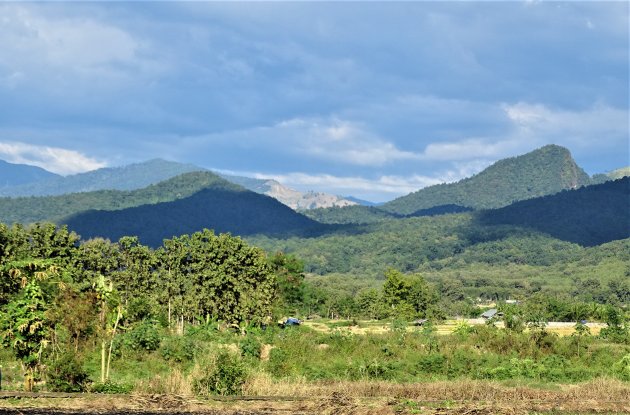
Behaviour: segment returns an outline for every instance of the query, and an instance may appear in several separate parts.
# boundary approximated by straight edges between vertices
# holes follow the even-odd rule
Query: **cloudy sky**
[[[34,164],[65,175],[107,166],[116,166],[158,157],[243,175],[276,178],[289,186],[383,201],[431,184],[456,180],[470,175],[501,158],[518,155],[551,142],[568,147],[581,166],[591,174],[629,165],[629,2],[550,2],[526,1],[522,2],[463,2],[219,3],[215,2],[63,3],[0,3],[0,158],[13,162]]]

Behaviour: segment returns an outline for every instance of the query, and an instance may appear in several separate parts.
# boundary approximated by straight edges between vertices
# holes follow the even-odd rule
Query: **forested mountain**
[[[41,168],[29,165],[10,163],[0,159],[0,194],[10,187],[24,185],[43,180],[62,177]]]
[[[500,160],[478,174],[455,183],[435,185],[396,199],[381,206],[382,209],[399,214],[410,214],[421,209],[426,209],[436,206],[451,204],[479,209],[497,208],[508,205],[516,201],[528,199],[555,193],[568,189],[573,189],[590,184],[590,177],[575,163],[568,149],[555,145],[548,145],[521,156]]]
[[[471,211],[471,208],[449,204],[419,210],[408,215],[404,215],[386,211],[375,206],[363,206],[359,205],[342,207],[321,208],[304,211],[303,214],[321,223],[332,224],[365,224],[378,222],[383,220],[427,216],[431,216]]]
[[[261,233],[272,235],[274,234],[305,233],[324,226],[309,219],[270,197],[243,189],[209,187],[202,190],[188,197],[172,201],[146,205],[113,211],[92,210],[76,214],[63,222],[84,238],[104,237],[114,241],[125,235],[138,236],[141,242],[150,246],[159,246],[165,238],[195,232],[205,228],[211,229],[218,233],[231,233],[235,235],[247,235]]]
[[[165,238],[209,228],[222,232],[230,232],[236,234],[249,234],[261,232],[275,234],[314,229],[322,226],[299,214],[272,198],[249,191],[210,172],[190,172],[142,189],[129,191],[105,190],[57,196],[10,198],[0,198],[0,222],[11,223],[26,223],[50,221],[62,224],[67,224],[84,238],[100,236],[116,240],[122,236],[129,235],[139,236],[143,243],[156,246]]]
[[[574,191],[565,191],[552,195],[518,202],[504,208],[479,212],[479,222],[486,225],[508,224],[535,229],[551,235],[556,238],[586,246],[598,245],[612,240],[630,238],[630,176],[620,179],[581,188]]]
[[[55,196],[9,198],[0,198],[0,222],[9,223],[29,223],[46,221],[59,222],[68,216],[89,210],[117,210],[149,204],[171,201],[191,196],[205,188],[210,188],[218,190],[245,191],[245,189],[235,184],[229,182],[210,172],[190,172],[142,189],[129,191],[113,190],[104,190]]]
[[[546,266],[555,261],[565,261],[565,255],[581,251],[579,245],[590,246],[630,237],[630,177],[616,181],[563,192],[559,194],[521,202],[502,209],[427,217],[374,220],[362,225],[346,225],[315,238],[292,238],[286,239],[262,237],[251,238],[254,243],[272,251],[278,250],[293,253],[304,260],[308,271],[319,274],[346,273],[357,275],[380,275],[389,267],[411,272],[425,265],[450,258],[457,264],[458,258],[465,262],[479,260],[491,265],[512,263]],[[352,207],[353,211],[361,209],[369,215],[369,208]],[[466,257],[470,251],[478,253]],[[577,261],[579,255],[571,258]]]
[[[12,197],[23,196],[38,196],[59,195],[80,192],[87,192],[101,190],[133,190],[143,188],[185,173],[204,170],[191,164],[184,164],[158,159],[154,159],[146,162],[128,165],[121,167],[103,168],[88,172],[62,177],[56,175],[26,184],[4,188],[0,188],[0,195]]]

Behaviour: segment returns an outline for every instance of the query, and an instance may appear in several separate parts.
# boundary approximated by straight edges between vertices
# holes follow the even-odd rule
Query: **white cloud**
[[[435,142],[427,145],[421,155],[423,160],[460,162],[465,161],[483,164],[489,161],[522,154],[547,144],[557,144],[576,151],[585,151],[599,149],[606,147],[613,148],[627,147],[629,131],[629,116],[628,111],[600,104],[581,110],[567,110],[553,109],[541,104],[532,104],[520,102],[515,104],[503,104],[501,107],[508,124],[507,130],[503,132],[501,137],[496,136],[478,137],[446,142]]]
[[[36,5],[14,4],[0,4],[0,37],[2,44],[0,51],[0,67],[8,68],[9,74],[18,73],[29,79],[40,80],[45,73],[47,79],[53,78],[57,82],[61,79],[76,81],[76,77],[98,78],[100,82],[113,78],[119,78],[131,69],[135,71],[149,68],[152,64],[142,56],[147,45],[137,39],[128,32],[112,24],[100,21],[90,17],[61,17],[48,13],[46,9]]]
[[[64,175],[78,173],[98,169],[106,166],[106,163],[94,159],[86,156],[76,151],[59,148],[43,146],[37,146],[19,142],[0,142],[0,156],[7,161],[14,163],[32,165],[40,167],[52,172]]]
[[[365,125],[356,122],[334,119],[322,120],[294,119],[281,122],[274,127],[279,135],[291,138],[299,152],[322,159],[331,160],[350,164],[366,166],[380,166],[400,160],[409,160],[420,159],[420,155],[409,151],[400,150],[392,143],[370,131]]]
[[[520,102],[512,105],[503,105],[506,116],[513,124],[514,128],[510,137],[511,141],[527,142],[535,146],[550,143],[560,144],[572,148],[580,148],[599,147],[613,145],[617,147],[625,141],[626,148],[630,129],[628,111],[599,103],[589,108],[571,111],[572,110],[553,109],[541,104],[532,104]]]
[[[517,143],[510,141],[503,141],[491,142],[485,139],[466,139],[456,142],[432,143],[426,146],[425,150],[422,154],[423,158],[428,160],[451,161],[478,159],[496,159],[509,153],[517,147]]]

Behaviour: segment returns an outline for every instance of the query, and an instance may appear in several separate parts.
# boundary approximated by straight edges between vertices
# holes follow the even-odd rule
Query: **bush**
[[[240,395],[242,392],[242,387],[247,378],[247,372],[243,363],[235,356],[226,351],[221,351],[210,365],[206,366],[203,374],[193,382],[193,389],[195,393],[202,394],[235,395]]]
[[[144,321],[138,325],[125,335],[125,343],[134,350],[140,350],[153,351],[158,349],[161,341],[161,337],[155,323],[148,321]]]
[[[417,367],[420,372],[430,374],[439,374],[443,373],[447,359],[443,354],[437,353],[433,353],[428,355],[421,357],[417,363]]]
[[[180,363],[190,361],[194,359],[197,349],[195,342],[190,338],[186,336],[177,336],[175,337],[168,337],[161,343],[160,352],[161,356],[166,360]]]
[[[247,336],[240,344],[240,349],[242,357],[252,357],[257,359],[260,358],[261,348],[261,344],[255,337],[251,336]]]
[[[283,349],[279,347],[271,349],[268,364],[268,370],[273,376],[280,377],[286,376],[290,374],[292,369],[292,364],[289,354]]]
[[[623,381],[630,381],[630,354],[626,354],[622,359],[613,365],[613,373]]]
[[[65,353],[61,355],[49,366],[47,374],[47,385],[51,391],[60,392],[84,392],[88,384],[91,382],[88,375],[83,369],[82,365],[74,353]]]

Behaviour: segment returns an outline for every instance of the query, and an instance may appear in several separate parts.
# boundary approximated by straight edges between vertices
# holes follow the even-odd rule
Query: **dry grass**
[[[193,396],[192,380],[196,374],[201,369],[197,366],[195,366],[190,374],[185,374],[177,368],[175,368],[163,375],[158,375],[148,380],[140,380],[135,384],[134,391],[139,394],[161,394],[191,396]]]
[[[348,320],[325,320],[323,321],[305,321],[303,325],[319,332],[330,332],[334,330],[344,331],[349,333],[362,335],[375,334],[382,334],[390,331],[390,325],[375,321],[360,321],[359,325],[353,326],[330,327],[330,323],[348,322]],[[444,335],[450,334],[463,322],[470,325],[485,325],[484,319],[465,319],[463,320],[448,320],[442,324],[435,326],[437,334]],[[575,331],[574,327],[576,323],[549,322],[546,328],[549,332],[555,333],[561,336],[567,336],[572,335]],[[601,323],[587,323],[592,335],[597,335],[606,324]],[[421,329],[416,327],[407,327],[408,331]],[[496,326],[503,329],[503,323],[499,321]]]
[[[175,393],[184,390],[181,385],[187,382],[175,373],[170,379],[156,380],[154,385],[147,385],[147,390],[130,396],[84,395],[70,399],[27,399],[16,402],[0,401],[0,408],[53,408],[57,410],[79,410],[83,413],[131,413],[145,411],[157,411],[165,414],[186,412],[223,415],[257,415],[285,413],[291,415],[303,414],[346,415],[384,415],[407,414],[442,415],[487,415],[492,414],[515,415],[552,414],[622,413],[630,413],[630,384],[608,379],[601,379],[578,385],[562,386],[555,390],[539,389],[524,386],[510,387],[495,382],[481,381],[452,381],[406,384],[399,384],[387,382],[308,382],[303,379],[274,380],[264,374],[253,378],[246,386],[246,395],[267,397],[256,401],[219,401],[196,398]],[[284,401],[279,398],[288,396],[302,396],[304,400]],[[169,386],[173,392],[156,394],[148,391],[166,390]]]
[[[245,394],[256,396],[285,396],[289,394],[298,396],[327,397],[334,393],[341,393],[347,396],[358,398],[365,397],[393,397],[430,400],[453,400],[457,401],[468,400],[506,401],[559,399],[566,400],[609,400],[630,402],[630,384],[613,379],[599,379],[576,385],[561,386],[558,390],[542,389],[522,386],[516,387],[505,386],[498,382],[473,380],[441,381],[422,383],[399,383],[380,381],[361,382],[339,381],[309,382],[303,378],[294,378],[276,381],[266,374],[259,374],[249,380],[245,387]]]

